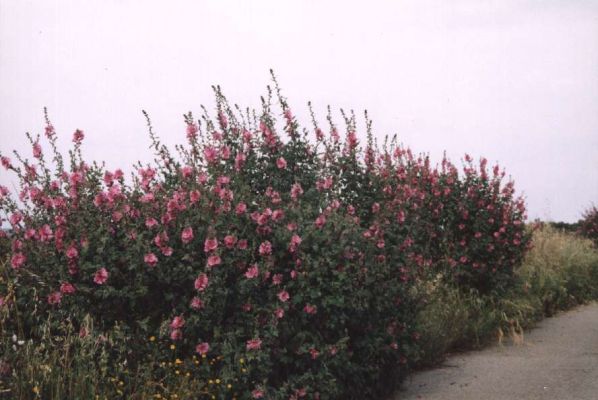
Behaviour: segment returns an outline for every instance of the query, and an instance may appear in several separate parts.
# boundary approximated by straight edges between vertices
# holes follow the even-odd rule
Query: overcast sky
[[[105,160],[110,168],[129,167],[136,159],[149,160],[147,132],[140,109],[148,110],[158,133],[170,144],[184,142],[183,113],[190,110],[200,114],[200,105],[213,106],[211,84],[220,84],[231,101],[244,106],[257,106],[269,80],[269,67],[274,69],[296,115],[308,126],[307,103],[310,99],[323,122],[327,104],[359,112],[368,109],[378,138],[397,133],[402,142],[418,152],[428,152],[438,162],[444,149],[455,162],[465,153],[499,162],[516,181],[516,190],[527,197],[530,218],[573,221],[594,201],[598,206],[598,1],[569,0],[305,1],[115,1],[48,1],[0,0],[0,147],[4,153],[16,148],[31,156],[23,132],[42,133],[44,105],[48,107],[52,120],[66,147],[76,127],[86,131],[85,155],[90,159]],[[10,177],[2,170],[0,184],[10,184]]]

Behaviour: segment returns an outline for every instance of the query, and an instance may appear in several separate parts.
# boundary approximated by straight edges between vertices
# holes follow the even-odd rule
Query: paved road
[[[481,351],[451,356],[438,368],[417,373],[407,379],[402,390],[397,393],[393,400],[582,400],[598,400],[598,304],[593,303],[542,321],[535,329],[525,335],[525,342],[521,345],[506,344],[502,347],[497,345]]]

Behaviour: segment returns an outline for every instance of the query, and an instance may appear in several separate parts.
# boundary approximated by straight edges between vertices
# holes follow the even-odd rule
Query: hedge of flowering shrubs
[[[131,180],[120,170],[105,170],[102,165],[84,160],[81,149],[86,134],[79,129],[71,136],[74,146],[67,161],[56,149],[57,132],[47,119],[44,138],[52,152],[43,152],[41,136],[30,136],[33,159],[1,157],[3,166],[17,175],[20,187],[16,194],[0,187],[0,205],[11,230],[10,272],[17,283],[10,291],[0,284],[0,307],[19,307],[29,336],[50,314],[55,320],[67,319],[77,326],[88,316],[105,329],[124,323],[139,338],[157,336],[176,345],[177,355],[212,358],[219,362],[200,372],[198,398],[281,399],[323,399],[374,398],[401,378],[409,363],[417,357],[417,335],[413,324],[418,304],[424,301],[418,283],[437,275],[466,289],[499,292],[507,287],[530,241],[524,228],[525,210],[523,200],[514,197],[512,182],[503,183],[504,172],[495,167],[489,173],[484,159],[476,167],[468,156],[462,173],[446,159],[434,167],[426,156],[417,156],[392,141],[381,148],[375,147],[367,120],[368,141],[359,144],[354,116],[345,116],[343,134],[328,115],[329,126],[321,128],[313,118],[313,129],[301,129],[277,87],[263,102],[261,113],[243,113],[231,107],[217,88],[217,114],[214,120],[206,114],[196,121],[191,113],[185,116],[186,144],[170,152],[149,128],[156,159],[152,165],[137,165]],[[145,340],[132,341],[128,363],[141,363]],[[209,391],[209,383],[216,379],[235,391]]]

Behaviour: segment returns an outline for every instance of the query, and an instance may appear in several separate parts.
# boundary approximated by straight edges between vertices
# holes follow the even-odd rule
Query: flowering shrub
[[[82,159],[81,148],[85,135],[80,129],[72,135],[74,146],[67,166],[56,148],[57,134],[48,119],[44,134],[52,150],[52,164],[42,150],[40,136],[30,136],[34,159],[30,161],[17,154],[18,165],[2,155],[2,165],[17,174],[21,186],[17,201],[6,188],[0,188],[0,206],[12,229],[10,262],[17,292],[1,304],[31,310],[24,322],[31,333],[49,315],[78,324],[89,314],[104,329],[125,322],[134,334],[171,341],[180,354],[219,360],[210,368],[198,372],[205,383],[217,378],[236,387],[238,398],[371,398],[398,381],[417,349],[418,333],[412,330],[418,298],[413,287],[417,281],[440,272],[459,283],[486,291],[507,282],[528,243],[522,224],[525,212],[522,200],[514,200],[512,182],[502,187],[500,173],[487,177],[484,162],[477,171],[468,160],[463,178],[446,158],[438,169],[431,166],[428,157],[417,157],[394,142],[380,150],[374,146],[368,120],[368,140],[363,149],[358,142],[354,116],[345,117],[347,127],[344,141],[329,115],[327,133],[314,121],[315,141],[310,141],[276,87],[264,101],[260,115],[235,112],[217,88],[217,118],[185,116],[187,146],[177,146],[177,157],[161,144],[147,121],[156,157],[154,165],[138,165],[131,181],[119,170],[111,171]],[[132,343],[130,363],[141,362],[144,345]],[[277,97],[283,121],[277,122],[271,99]]]
[[[511,180],[504,186],[501,182],[505,174],[496,164],[493,168],[491,178],[487,170],[487,161],[482,158],[477,169],[474,165],[471,158],[467,155],[464,170],[464,179],[460,180],[458,201],[455,203],[456,209],[452,216],[452,226],[448,230],[451,235],[449,250],[448,268],[452,269],[452,273],[459,284],[469,286],[486,293],[492,290],[504,292],[513,282],[513,268],[521,263],[526,250],[531,246],[531,232],[526,231],[524,224],[526,217],[525,205],[522,198],[514,198],[514,185]]]
[[[583,213],[582,219],[578,223],[578,231],[581,235],[586,237],[590,239],[598,246],[598,209],[596,206],[592,206]]]

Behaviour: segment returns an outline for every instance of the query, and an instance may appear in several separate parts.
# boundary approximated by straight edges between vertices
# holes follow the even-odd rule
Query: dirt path
[[[594,303],[544,320],[533,330],[525,335],[524,345],[515,346],[508,343],[501,347],[497,345],[481,351],[451,356],[438,368],[417,373],[407,379],[402,390],[397,393],[392,400],[510,400],[598,400],[598,304]]]

